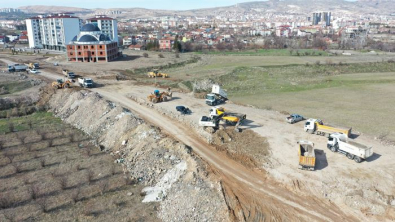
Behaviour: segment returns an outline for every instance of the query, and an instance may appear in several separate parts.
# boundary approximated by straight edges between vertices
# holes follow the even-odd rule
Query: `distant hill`
[[[279,13],[302,14],[310,14],[316,11],[330,11],[334,13],[345,14],[343,13],[362,14],[376,14],[387,15],[395,12],[394,6],[395,4],[395,0],[361,0],[355,1],[333,0],[269,0],[267,1],[259,1],[249,2],[223,7],[186,10],[156,10],[140,8],[121,8],[99,9],[90,9],[70,7],[52,6],[24,6],[18,8],[27,12],[34,13],[68,12],[73,12],[82,17],[82,18],[91,16],[97,14],[105,14],[106,11],[113,11],[117,10],[122,11],[122,14],[111,15],[112,17],[121,18],[136,18],[179,15],[186,16],[214,16],[222,12],[242,12],[255,11],[263,13]]]

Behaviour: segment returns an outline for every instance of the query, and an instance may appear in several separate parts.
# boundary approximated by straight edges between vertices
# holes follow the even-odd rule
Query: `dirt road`
[[[345,213],[337,206],[327,200],[310,195],[293,193],[282,185],[271,179],[268,179],[265,173],[258,170],[252,170],[235,161],[230,159],[223,153],[216,151],[214,147],[210,146],[186,125],[173,120],[152,109],[146,107],[135,102],[122,93],[115,91],[110,87],[97,88],[92,89],[111,101],[116,102],[138,114],[147,121],[159,127],[167,134],[191,147],[193,151],[208,163],[212,167],[213,171],[220,179],[225,197],[232,217],[236,220],[256,221],[271,220],[334,221],[356,221],[354,217]],[[63,76],[42,70],[40,75],[48,78],[54,80]],[[5,62],[10,63],[10,61],[3,60]]]

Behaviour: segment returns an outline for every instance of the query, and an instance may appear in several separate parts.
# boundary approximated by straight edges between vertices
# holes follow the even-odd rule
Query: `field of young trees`
[[[77,220],[81,221],[92,220],[107,221],[111,220],[134,221],[156,221],[155,204],[141,204],[142,198],[139,194],[141,187],[128,177],[121,165],[114,163],[114,157],[100,150],[89,137],[82,132],[63,123],[57,118],[46,112],[38,112],[31,115],[0,120],[0,221],[14,221],[31,220],[44,221]]]

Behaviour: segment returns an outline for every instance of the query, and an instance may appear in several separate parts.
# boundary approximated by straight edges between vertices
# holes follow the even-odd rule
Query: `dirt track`
[[[261,172],[248,169],[239,163],[229,159],[222,153],[216,151],[214,147],[210,146],[186,126],[160,114],[156,111],[139,104],[135,102],[123,95],[115,91],[102,88],[97,88],[92,90],[101,94],[101,95],[130,109],[149,122],[163,129],[167,134],[192,147],[193,151],[210,164],[213,168],[214,173],[218,175],[221,179],[223,190],[232,214],[235,220],[259,221],[266,220],[286,220],[290,219],[306,221],[313,219],[319,221],[335,221],[356,220],[345,214],[336,206],[328,201],[319,199],[312,196],[308,197],[291,193],[285,188],[273,181],[265,179],[265,174]],[[54,74],[41,70],[41,75],[53,80],[62,76]]]
[[[352,221],[363,220],[360,214],[354,215],[354,212],[334,204],[327,199],[303,192],[291,192],[288,185],[277,182],[260,170],[252,170],[235,161],[231,160],[223,153],[217,152],[215,148],[210,146],[185,124],[173,120],[152,109],[139,104],[128,98],[127,94],[133,92],[144,96],[150,87],[136,87],[130,88],[130,83],[124,82],[120,85],[106,86],[92,90],[113,101],[119,103],[136,113],[149,122],[161,128],[170,136],[188,145],[200,156],[212,166],[212,170],[221,180],[224,193],[231,213],[236,220],[259,221],[268,220],[335,221]],[[227,105],[233,109],[239,109],[249,113],[248,118],[257,121],[247,127],[261,134],[269,135],[270,146],[284,148],[285,155],[282,159],[287,160],[282,167],[282,163],[277,163],[277,167],[270,176],[279,177],[286,177],[287,173],[291,176],[292,172],[286,171],[293,160],[293,153],[288,151],[294,146],[289,140],[300,139],[302,133],[295,135],[294,131],[301,124],[286,126],[276,123],[273,127],[273,120],[279,121],[277,116],[266,111],[258,110],[254,111],[253,108],[239,106],[232,104]],[[317,180],[317,174],[307,174],[303,172],[296,175],[292,189],[297,191],[308,184],[303,184],[302,180],[312,176],[312,180]],[[41,74],[53,80],[62,76],[42,70]],[[355,170],[354,162],[346,162],[342,160],[340,165],[334,168],[349,167]],[[280,140],[274,140],[274,135],[277,130],[284,134],[290,135]],[[305,135],[309,138],[313,137],[322,143],[326,142],[324,138],[318,138],[314,135]],[[371,162],[380,167],[387,158],[384,160]],[[279,153],[273,153],[273,157],[279,162]],[[176,103],[185,102],[183,97]],[[188,103],[192,105],[202,106],[193,102]],[[340,154],[333,154],[335,158]],[[327,172],[322,173],[323,178]],[[262,114],[266,116],[262,120]],[[271,135],[270,130],[275,131]],[[366,137],[361,139],[367,141]],[[375,143],[375,147],[380,145]]]

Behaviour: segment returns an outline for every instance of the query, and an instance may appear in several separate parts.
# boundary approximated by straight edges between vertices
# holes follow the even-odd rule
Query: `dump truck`
[[[164,78],[168,78],[169,76],[168,74],[162,73],[157,69],[152,70],[154,71],[148,72],[147,76],[148,74],[148,77],[153,78],[160,77]]]
[[[348,138],[351,134],[351,132],[352,128],[338,127],[327,125],[324,124],[322,120],[316,119],[308,119],[305,124],[304,126],[304,130],[307,132],[312,134],[315,133],[318,135],[327,136],[328,138],[330,134],[337,133],[342,133],[348,136]]]
[[[211,93],[207,94],[206,97],[206,104],[213,106],[223,103],[227,100],[227,93],[223,90],[221,89],[219,85],[215,84],[212,86],[212,90]]]
[[[18,72],[25,71],[29,68],[26,65],[22,64],[10,64],[12,65],[8,65],[8,71],[11,72]]]
[[[373,148],[356,142],[348,138],[348,136],[342,133],[335,133],[330,135],[328,139],[327,146],[332,152],[338,152],[345,155],[350,159],[355,161],[355,162],[359,163],[373,155]]]
[[[315,167],[316,157],[315,159],[314,143],[307,141],[302,140],[297,142],[299,146],[298,152],[299,158],[299,169],[308,170],[309,170],[313,171]]]
[[[286,121],[291,124],[304,120],[304,117],[298,114],[291,114],[290,116],[286,117]]]
[[[62,72],[65,77],[70,79],[74,79],[75,77],[75,76],[74,72],[68,71],[70,70],[63,69]]]
[[[171,94],[170,90],[166,92],[160,92],[159,90],[155,90],[154,93],[148,96],[147,95],[147,99],[153,103],[156,103],[170,100],[172,97],[172,92]]]
[[[52,83],[52,87],[56,89],[69,88],[70,88],[71,84],[72,84],[71,81],[67,80],[65,81],[62,79],[56,79],[58,80]]]
[[[88,88],[92,88],[93,86],[93,80],[90,78],[78,78],[78,83],[81,87]]]

